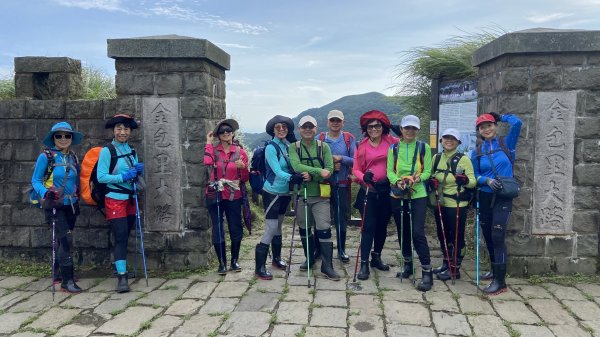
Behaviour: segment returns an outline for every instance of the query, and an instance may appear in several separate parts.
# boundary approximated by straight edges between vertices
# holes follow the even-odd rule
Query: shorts
[[[133,199],[119,200],[106,197],[105,200],[106,218],[107,222],[109,220],[121,218],[126,218],[127,216],[136,215],[136,211],[135,200]]]

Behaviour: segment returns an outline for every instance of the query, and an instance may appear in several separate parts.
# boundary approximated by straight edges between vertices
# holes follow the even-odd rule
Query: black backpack
[[[452,175],[456,175],[457,168],[459,163],[461,159],[464,155],[464,153],[458,152],[450,158],[450,169],[446,168],[446,170],[438,170],[438,165],[441,160],[442,154],[440,153],[435,154],[433,159],[432,176],[437,172],[444,172],[445,176],[450,173],[452,173]],[[470,188],[463,187],[458,197],[459,201],[472,201],[474,194],[474,189]],[[454,195],[444,194],[444,197],[447,197],[456,200],[458,196]]]
[[[273,174],[271,169],[268,164],[265,157],[265,153],[267,145],[272,145],[276,150],[278,160],[282,157],[282,152],[279,146],[273,141],[269,140],[270,141],[265,141],[264,145],[254,149],[250,165],[250,169],[249,182],[253,192],[258,194],[262,194],[263,187],[265,182],[270,174]]]

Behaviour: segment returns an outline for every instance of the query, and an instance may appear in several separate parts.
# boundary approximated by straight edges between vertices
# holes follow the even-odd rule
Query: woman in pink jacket
[[[241,268],[238,262],[241,241],[243,237],[242,210],[243,201],[239,183],[248,181],[249,177],[248,164],[248,156],[242,147],[234,141],[234,132],[239,129],[238,123],[232,119],[226,119],[219,122],[213,130],[207,134],[204,159],[204,163],[211,171],[206,193],[206,203],[212,222],[212,242],[219,260],[218,274],[223,275],[227,272],[226,248],[223,223],[223,215],[226,215],[231,243],[231,270],[240,272]],[[213,143],[217,136],[218,143]]]
[[[386,114],[377,110],[365,112],[360,118],[360,125],[365,136],[360,143],[354,155],[354,164],[352,172],[356,180],[361,186],[354,206],[362,213],[365,196],[367,200],[366,214],[361,214],[364,218],[360,251],[361,263],[357,277],[362,280],[368,279],[370,274],[369,265],[369,252],[371,257],[370,266],[385,271],[391,268],[381,260],[381,253],[384,246],[387,234],[387,225],[391,217],[390,198],[390,186],[386,169],[388,151],[391,145],[398,143],[399,139],[389,134],[392,127],[396,130],[397,126],[392,126]],[[370,254],[371,246],[375,247]]]

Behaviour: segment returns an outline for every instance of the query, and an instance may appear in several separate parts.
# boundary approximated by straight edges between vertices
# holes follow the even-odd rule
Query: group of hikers
[[[294,134],[295,125],[290,118],[278,115],[267,121],[266,132],[272,138],[264,147],[264,172],[250,172],[248,153],[234,138],[239,125],[234,119],[223,119],[207,134],[204,161],[210,172],[204,198],[212,223],[212,242],[219,261],[218,274],[228,272],[224,222],[226,218],[230,240],[230,270],[240,272],[239,255],[243,232],[244,184],[257,175],[262,176],[261,190],[265,219],[264,232],[255,248],[255,276],[267,281],[274,278],[265,265],[271,248],[272,267],[289,271],[289,262],[282,258],[282,225],[290,203],[294,199],[294,228],[299,223],[298,231],[306,259],[299,268],[310,272],[317,258],[321,259],[321,273],[330,280],[341,280],[333,265],[334,245],[331,226],[335,227],[337,258],[344,263],[350,263],[346,248],[349,185],[353,182],[361,185],[354,206],[361,212],[360,253],[356,256],[355,277],[363,281],[370,277],[370,267],[385,271],[391,269],[382,259],[389,220],[394,216],[402,257],[402,265],[396,277],[415,279],[414,252],[418,255],[423,275],[416,289],[427,291],[432,288],[434,273],[439,280],[459,279],[465,244],[464,234],[468,208],[475,193],[478,221],[489,253],[492,270],[480,276],[493,281],[483,290],[490,295],[506,291],[505,279],[507,258],[505,234],[512,207],[512,197],[504,192],[513,176],[513,163],[521,122],[515,115],[490,113],[482,114],[474,121],[482,142],[469,156],[458,152],[460,133],[455,129],[444,130],[441,135],[442,152],[432,157],[430,145],[417,140],[420,127],[419,117],[412,115],[403,116],[400,125],[393,125],[384,112],[373,110],[362,114],[359,122],[364,137],[359,141],[344,129],[344,113],[333,109],[327,116],[327,131],[318,133],[316,118],[306,115],[297,124],[301,138],[297,140]],[[53,226],[53,280],[61,283],[61,290],[71,293],[81,292],[73,272],[73,231],[79,211],[79,161],[70,148],[82,142],[83,135],[66,122],[59,122],[52,127],[42,142],[46,148],[38,157],[32,179],[33,190],[38,194],[49,224]],[[137,203],[137,184],[145,168],[128,142],[138,125],[132,116],[118,114],[108,120],[105,126],[112,131],[113,140],[100,151],[94,173],[98,183],[105,184],[105,216],[114,237],[114,263],[117,279],[116,292],[128,292],[127,251],[129,235],[139,219],[139,207]],[[432,268],[429,248],[424,230],[427,203],[434,207],[438,237],[444,258],[441,267]],[[505,138],[497,134],[499,121],[511,126]]]

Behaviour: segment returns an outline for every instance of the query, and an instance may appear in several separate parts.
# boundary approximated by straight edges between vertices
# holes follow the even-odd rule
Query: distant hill
[[[377,92],[372,92],[363,94],[346,96],[318,108],[312,108],[304,111],[292,119],[296,126],[301,117],[306,115],[310,115],[316,118],[318,125],[318,131],[326,131],[327,127],[326,118],[329,111],[335,109],[340,110],[344,113],[345,119],[345,125],[344,130],[353,133],[358,139],[362,139],[362,135],[359,124],[359,117],[365,112],[372,110],[379,110],[386,113],[393,123],[399,123],[401,118],[405,113],[402,104],[402,98],[396,97],[389,97]],[[244,141],[249,148],[252,149],[263,144],[264,141],[271,138],[266,132],[261,133],[244,133]],[[300,139],[298,131],[296,133],[297,138]]]

